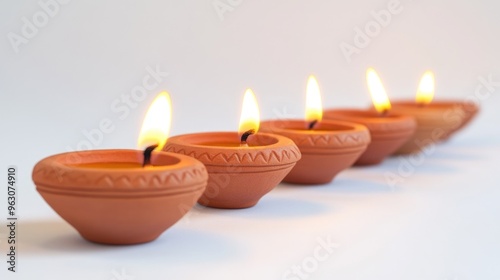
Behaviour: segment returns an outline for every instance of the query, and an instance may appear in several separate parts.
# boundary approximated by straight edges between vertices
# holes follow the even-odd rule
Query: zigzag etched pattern
[[[204,163],[219,164],[273,164],[285,164],[297,161],[300,157],[300,152],[297,147],[292,147],[284,149],[279,152],[272,150],[259,151],[251,150],[237,151],[219,152],[212,155],[209,153],[204,151],[190,150],[186,150],[186,148],[167,144],[165,148],[166,152],[172,152],[182,154],[193,157]]]
[[[335,134],[317,135],[312,134],[310,135],[302,135],[282,133],[282,135],[286,136],[292,139],[298,146],[303,147],[326,148],[338,148],[355,147],[367,145],[370,141],[370,136],[367,131],[354,134],[345,134],[333,135]]]
[[[109,173],[101,176],[93,176],[63,167],[54,166],[43,164],[38,164],[33,171],[33,179],[35,182],[54,187],[88,189],[136,189],[140,190],[174,188],[198,183],[207,179],[207,173],[204,166],[191,167],[190,169],[165,171],[154,174],[152,173],[140,174],[132,172],[126,175]]]

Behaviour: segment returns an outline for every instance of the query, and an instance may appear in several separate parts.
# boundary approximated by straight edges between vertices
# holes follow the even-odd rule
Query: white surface
[[[94,130],[105,117],[116,126],[93,148],[134,148],[139,127],[148,105],[159,90],[166,89],[172,93],[174,116],[172,135],[190,132],[236,129],[242,96],[246,87],[252,87],[259,98],[263,119],[303,115],[304,92],[307,75],[315,73],[322,89],[324,104],[329,107],[360,107],[370,103],[363,78],[366,66],[375,66],[392,98],[412,97],[423,70],[432,69],[436,72],[438,98],[464,99],[473,95],[482,77],[500,80],[498,1],[401,1],[403,10],[348,64],[338,46],[342,41],[352,44],[355,26],[362,27],[371,20],[370,11],[384,9],[389,1],[244,1],[220,21],[210,1],[193,1],[105,1],[70,1],[16,54],[7,39],[8,32],[21,32],[23,16],[28,18],[41,9],[35,1],[1,1],[0,7],[0,72],[1,151],[0,169],[12,164],[19,167],[19,272],[14,275],[6,272],[6,262],[0,265],[0,277],[10,279],[118,279],[122,271],[139,279],[281,279],[287,270],[312,256],[320,238],[330,237],[338,246],[307,279],[500,279],[500,243],[500,199],[498,166],[500,154],[498,86],[482,99],[482,113],[474,123],[451,141],[439,147],[399,185],[390,188],[384,177],[384,172],[398,172],[401,158],[393,158],[376,167],[350,169],[340,174],[333,184],[316,187],[295,187],[281,184],[252,209],[227,211],[198,207],[153,243],[128,247],[101,246],[85,242],[49,208],[36,192],[30,178],[33,165],[43,157],[75,148],[85,140],[82,130]],[[168,74],[125,118],[110,106],[140,84],[148,72],[144,69],[157,66]],[[5,218],[0,221],[0,253],[5,256]],[[0,217],[5,217],[5,191],[0,197]],[[0,171],[0,182],[5,182],[5,171]]]

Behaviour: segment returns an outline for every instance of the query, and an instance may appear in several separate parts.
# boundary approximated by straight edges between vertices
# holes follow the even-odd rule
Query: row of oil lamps
[[[444,140],[471,120],[479,109],[476,104],[453,101],[432,102],[434,91],[434,75],[427,71],[420,81],[416,101],[390,102],[381,81],[373,69],[367,69],[367,81],[374,107],[366,110],[354,109],[323,110],[317,81],[312,75],[307,83],[306,116],[304,120],[274,120],[260,122],[257,102],[250,89],[245,92],[239,132],[194,133],[167,138],[170,128],[171,104],[169,94],[162,91],[152,104],[145,118],[138,142],[146,150],[100,150],[66,153],[47,157],[35,165],[33,172],[33,179],[39,192],[48,204],[86,239],[94,242],[110,244],[136,244],[153,240],[182,217],[196,202],[209,207],[230,209],[252,207],[266,194],[282,181],[297,184],[312,185],[329,183],[341,171],[353,165],[371,165],[380,163],[386,156],[420,152],[428,146]]]

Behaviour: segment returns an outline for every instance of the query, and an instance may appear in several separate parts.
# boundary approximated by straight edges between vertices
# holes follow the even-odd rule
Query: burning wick
[[[380,114],[382,117],[386,117],[389,113],[389,110],[388,109],[384,109]]]
[[[310,123],[308,127],[309,130],[312,130],[314,127],[318,122],[319,121],[315,120],[311,122]]]
[[[255,133],[255,131],[256,130],[253,129],[249,130],[242,134],[240,141],[241,140],[240,146],[248,147],[247,140],[247,138],[251,135]]]
[[[154,145],[147,147],[144,151],[143,155],[144,155],[143,167],[151,165],[151,157],[152,151],[158,147],[158,145]]]

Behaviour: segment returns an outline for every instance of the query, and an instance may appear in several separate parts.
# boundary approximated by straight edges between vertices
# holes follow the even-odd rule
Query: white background
[[[200,131],[236,130],[243,92],[248,87],[254,89],[260,103],[263,118],[302,117],[307,76],[313,72],[318,78],[326,107],[365,107],[370,103],[364,77],[366,68],[373,65],[378,71],[391,98],[413,98],[421,73],[430,68],[436,73],[437,98],[463,99],[474,97],[481,78],[500,81],[499,1],[431,0],[401,0],[401,11],[348,61],[339,47],[342,42],[354,45],[355,27],[363,28],[373,19],[369,12],[387,9],[388,1],[297,1],[275,0],[230,1],[235,6],[219,18],[211,0],[173,1],[73,1],[59,6],[59,11],[16,51],[8,37],[12,32],[22,36],[23,16],[33,23],[33,16],[43,10],[37,1],[0,1],[0,133],[1,137],[0,180],[6,181],[7,165],[18,166],[19,210],[19,273],[7,273],[5,217],[0,226],[0,275],[13,279],[120,279],[122,273],[140,279],[281,279],[287,270],[312,256],[320,238],[334,240],[339,247],[307,275],[308,279],[500,279],[500,199],[498,167],[500,154],[499,136],[498,85],[490,91],[481,88],[482,112],[473,124],[450,141],[441,145],[408,173],[400,172],[406,158],[391,158],[379,166],[348,169],[330,185],[311,187],[279,186],[252,209],[227,211],[198,207],[154,242],[140,246],[112,247],[87,243],[51,210],[36,192],[31,179],[31,170],[36,162],[46,156],[75,149],[85,141],[84,131],[96,130],[104,118],[113,121],[113,130],[94,143],[91,148],[134,148],[142,119],[149,104],[160,89],[171,92],[174,111],[171,135]],[[112,109],[112,104],[123,106],[120,99],[142,84],[149,66],[170,73],[125,115]],[[392,188],[384,176],[387,171],[406,176]],[[0,193],[0,218],[6,216],[6,190]]]

